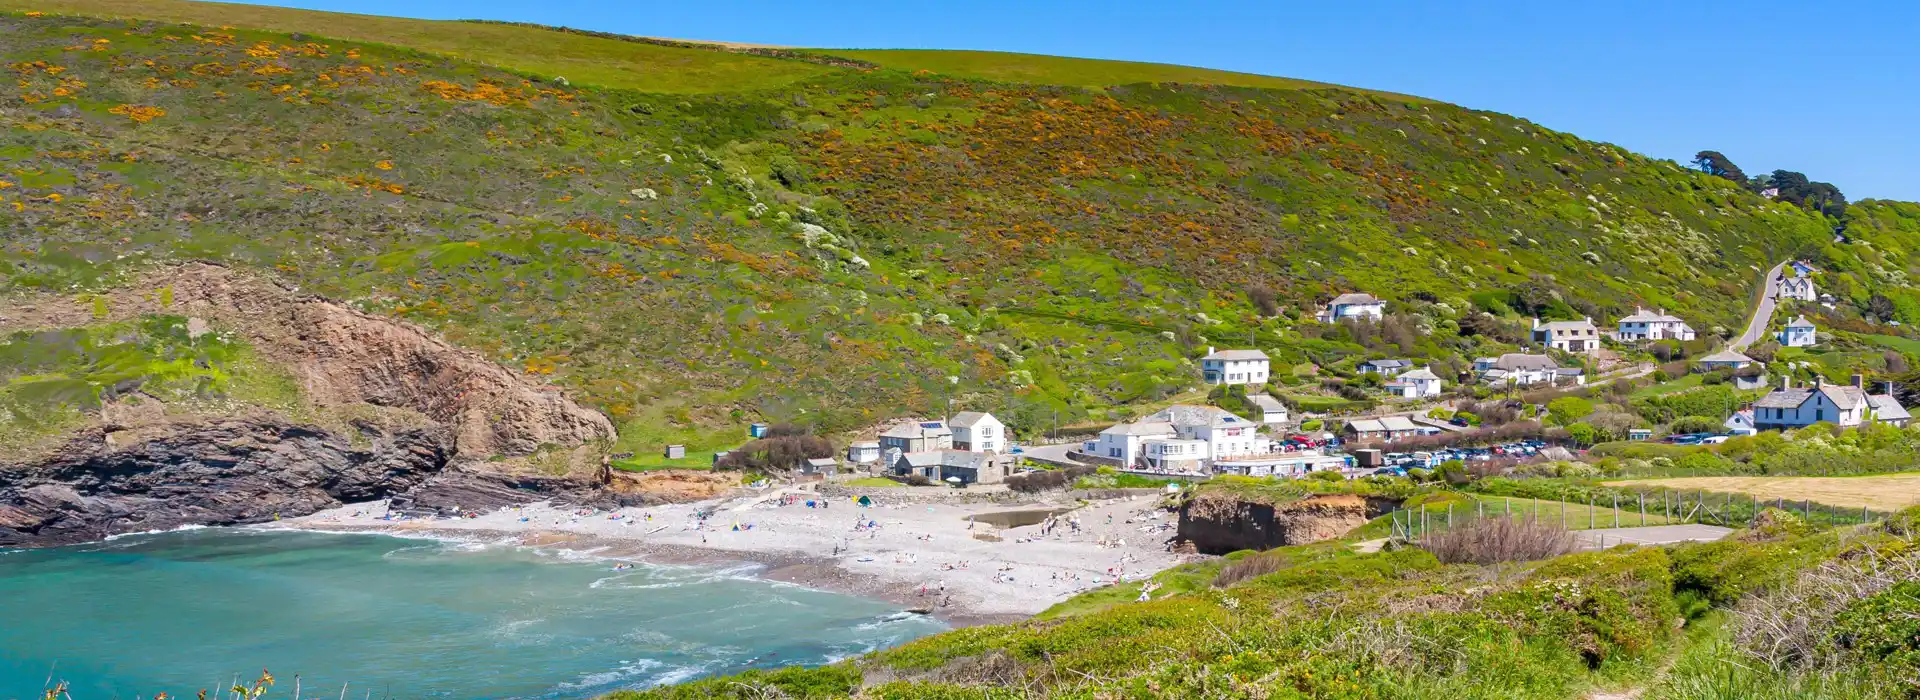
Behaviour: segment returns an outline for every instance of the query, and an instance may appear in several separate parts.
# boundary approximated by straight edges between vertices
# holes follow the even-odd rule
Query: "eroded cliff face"
[[[0,458],[0,547],[70,544],[116,534],[184,526],[244,524],[307,514],[339,505],[388,497],[421,509],[484,508],[548,498],[605,504],[636,501],[641,497],[614,487],[601,455],[615,432],[607,418],[478,355],[447,344],[411,325],[367,314],[215,265],[193,264],[157,273],[107,297],[107,319],[92,300],[53,296],[8,300],[0,306],[0,332],[62,328],[160,313],[188,316],[194,324],[241,334],[258,352],[296,377],[308,409],[295,416],[254,406],[172,406],[138,395],[110,398],[86,427],[49,448]]]
[[[1279,505],[1247,500],[1224,494],[1202,494],[1181,507],[1177,538],[1192,545],[1201,554],[1223,554],[1240,550],[1264,550],[1284,546],[1304,544],[1340,537],[1365,524],[1378,508],[1363,497],[1343,494],[1314,496]]]
[[[259,415],[182,425],[129,445],[109,446],[104,430],[92,429],[46,459],[27,464],[0,464],[0,547],[59,545],[92,540],[114,534],[175,528],[189,524],[224,525],[258,522],[307,514],[346,503],[378,499],[416,487],[447,466],[447,436],[425,428],[389,434],[371,431],[349,438]]]

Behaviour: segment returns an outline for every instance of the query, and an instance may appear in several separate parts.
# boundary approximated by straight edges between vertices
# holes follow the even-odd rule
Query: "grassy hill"
[[[1114,417],[1193,387],[1204,348],[1256,342],[1284,364],[1333,364],[1380,352],[1449,361],[1509,349],[1525,314],[1606,316],[1642,304],[1677,310],[1703,329],[1737,326],[1759,268],[1830,238],[1827,221],[1695,172],[1496,113],[1311,84],[1159,66],[965,52],[838,52],[874,65],[829,62],[812,53],[749,54],[496,24],[415,21],[185,2],[0,1],[0,60],[11,78],[0,90],[0,206],[9,209],[0,274],[8,291],[86,294],[116,288],[135,271],[193,258],[223,262],[426,326],[607,412],[621,428],[621,448],[643,450],[668,440],[724,448],[751,419],[796,420],[839,430],[946,404],[998,411],[1018,430]],[[1315,303],[1353,289],[1389,297],[1403,314],[1379,329],[1330,328],[1308,321]],[[1460,320],[1481,309],[1504,315],[1506,332],[1462,331]],[[1133,80],[1241,81],[1269,87],[1129,82]],[[1249,298],[1271,291],[1281,315],[1265,316]],[[57,12],[152,18],[156,21],[55,16]]]

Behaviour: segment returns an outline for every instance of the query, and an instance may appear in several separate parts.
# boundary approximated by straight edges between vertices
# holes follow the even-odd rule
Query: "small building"
[[[1758,431],[1754,419],[1754,409],[1749,408],[1736,411],[1723,422],[1723,426],[1730,435],[1743,436],[1756,435]]]
[[[685,457],[686,453],[685,445],[679,444],[666,445],[662,455],[667,459],[681,459]]]
[[[1362,293],[1347,293],[1336,296],[1317,317],[1322,323],[1335,323],[1346,319],[1363,318],[1379,319],[1384,316],[1385,302],[1370,294]]]
[[[1263,454],[1271,451],[1271,440],[1257,434],[1260,424],[1212,406],[1174,405],[1132,423],[1121,423],[1102,431],[1084,452],[1127,468],[1143,465],[1150,466],[1149,454],[1167,455],[1165,448],[1152,448],[1155,443],[1177,441],[1200,441],[1207,449],[1198,458],[1207,462],[1240,455]]]
[[[1813,347],[1817,342],[1817,328],[1802,315],[1789,322],[1778,336],[1779,343],[1785,347]]]
[[[1635,313],[1619,319],[1616,335],[1617,339],[1623,342],[1639,342],[1665,340],[1690,341],[1696,339],[1696,332],[1682,319],[1669,315],[1662,309],[1652,312],[1636,307]]]
[[[1267,425],[1274,425],[1286,423],[1289,418],[1288,408],[1272,395],[1262,393],[1249,395],[1248,400],[1256,409],[1261,423]]]
[[[838,461],[831,457],[807,459],[801,466],[799,470],[802,475],[827,477],[832,475],[837,471]]]
[[[765,423],[754,423],[749,426],[749,436],[757,439],[766,437],[770,431],[769,425]]]
[[[954,449],[973,452],[989,452],[994,453],[1005,452],[1007,445],[1004,425],[990,413],[969,411],[956,414],[947,422],[952,432],[952,445]]]
[[[881,459],[881,450],[880,443],[873,441],[862,441],[851,443],[847,448],[847,462],[856,465],[868,465],[878,463]]]
[[[1584,384],[1584,372],[1579,368],[1563,368],[1550,356],[1519,353],[1508,353],[1496,358],[1479,358],[1475,360],[1474,367],[1483,383],[1496,386],[1529,386],[1539,384]]]
[[[1420,427],[1404,416],[1388,416],[1377,419],[1366,418],[1350,420],[1343,429],[1345,435],[1355,441],[1377,440],[1390,441],[1401,438],[1418,436],[1423,432]]]
[[[1268,356],[1260,350],[1230,350],[1216,351],[1209,346],[1209,353],[1201,359],[1204,383],[1211,385],[1258,385],[1268,383],[1270,362]]]
[[[949,449],[953,448],[953,434],[945,421],[905,421],[894,426],[881,434],[878,441],[881,449],[897,449],[903,453],[915,453]]]
[[[1413,364],[1410,360],[1396,359],[1380,359],[1378,360],[1369,360],[1356,365],[1356,371],[1363,374],[1368,373],[1378,374],[1384,377],[1390,378],[1398,376],[1402,373],[1412,369]]]
[[[1628,430],[1628,434],[1627,439],[1631,441],[1645,441],[1651,439],[1653,432],[1651,429],[1643,428],[1633,428]]]
[[[897,476],[920,476],[932,482],[968,484],[981,483],[1002,483],[1011,470],[1011,461],[990,454],[949,449],[897,454],[890,471]],[[959,478],[958,483],[949,480]]]
[[[1407,372],[1385,385],[1387,392],[1403,398],[1421,398],[1440,395],[1443,390],[1443,380],[1426,366]]]
[[[1782,386],[1756,401],[1753,408],[1754,427],[1758,430],[1773,430],[1799,428],[1818,423],[1830,423],[1843,427],[1858,426],[1870,420],[1903,426],[1911,416],[1890,393],[1878,396],[1868,395],[1860,375],[1854,375],[1852,385],[1832,385],[1818,378],[1813,386],[1793,389],[1790,377],[1782,377]]]
[[[1779,282],[1777,298],[1813,302],[1817,300],[1819,296],[1812,277],[1784,277]]]
[[[1531,339],[1542,347],[1555,349],[1570,353],[1592,353],[1600,347],[1600,334],[1590,317],[1579,321],[1554,321],[1542,323],[1538,318],[1533,319]]]
[[[1746,368],[1754,364],[1755,360],[1730,348],[1701,358],[1697,364],[1702,371],[1731,370]]]

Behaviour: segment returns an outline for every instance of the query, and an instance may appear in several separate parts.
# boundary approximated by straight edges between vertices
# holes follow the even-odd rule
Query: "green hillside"
[[[0,88],[0,206],[9,210],[0,273],[8,290],[83,293],[112,289],[133,272],[187,259],[222,261],[435,329],[611,414],[629,450],[673,440],[722,447],[747,420],[795,420],[843,430],[945,403],[999,411],[1018,430],[1114,417],[1193,387],[1204,348],[1256,342],[1286,365],[1344,363],[1373,352],[1453,362],[1510,348],[1526,315],[1605,317],[1642,303],[1684,313],[1700,329],[1737,326],[1760,268],[1830,239],[1828,221],[1701,174],[1499,114],[1343,90],[1135,84],[1103,88],[1002,83],[908,68],[847,69],[796,59],[657,45],[508,25],[427,23],[192,4],[78,0],[30,7],[295,28],[312,16],[319,33],[412,47],[152,22],[0,14],[9,82]],[[1309,321],[1314,306],[1339,291],[1381,294],[1404,312],[1377,328],[1328,327]],[[1032,74],[1076,85],[1125,80],[1131,73],[1090,62],[1033,59]],[[957,73],[1012,75],[960,54],[928,59]],[[1502,328],[1460,327],[1478,309],[1503,315]],[[708,73],[695,79],[673,68],[677,59]],[[1279,316],[1259,311],[1269,291]]]

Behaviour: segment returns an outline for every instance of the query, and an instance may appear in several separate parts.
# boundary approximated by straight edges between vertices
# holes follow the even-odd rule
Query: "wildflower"
[[[44,16],[44,12],[34,11],[31,11],[24,13],[26,17],[39,17]]]
[[[381,170],[390,170],[394,167],[392,162],[388,160],[381,160],[374,164],[374,167]]]
[[[140,105],[122,104],[109,109],[109,113],[126,116],[135,123],[146,123],[167,114],[165,110],[158,107]]]

